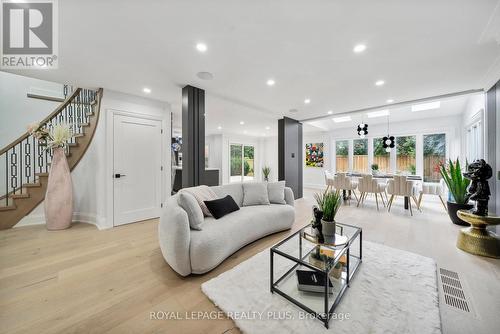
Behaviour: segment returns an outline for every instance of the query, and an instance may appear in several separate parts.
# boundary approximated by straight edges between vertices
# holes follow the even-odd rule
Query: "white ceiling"
[[[498,30],[500,11],[497,0],[384,1],[304,0],[252,1],[222,0],[133,1],[65,0],[59,2],[60,23],[59,44],[59,70],[23,71],[26,75],[58,82],[70,82],[85,86],[98,86],[141,96],[145,85],[153,90],[149,97],[170,102],[174,111],[180,111],[181,87],[188,84],[203,88],[217,101],[207,103],[208,127],[216,127],[219,120],[225,120],[237,111],[247,114],[249,123],[254,119],[274,120],[284,115],[300,119],[324,115],[329,110],[338,113],[384,104],[387,98],[404,101],[454,92],[487,87],[500,77],[500,36]],[[198,71],[208,71],[214,74],[213,81],[204,81],[195,77]],[[354,54],[351,49],[359,43],[367,44],[366,52]],[[195,50],[196,42],[207,43],[208,51],[202,54]],[[272,87],[266,86],[266,79],[273,77],[277,84]],[[376,87],[373,82],[380,79],[386,80],[384,86]],[[262,124],[246,131],[261,133]],[[220,116],[211,123],[210,116],[220,112]],[[312,102],[305,107],[303,101],[307,96]],[[293,108],[300,110],[293,115],[287,111]],[[232,122],[222,127],[235,128]]]
[[[389,120],[391,123],[402,122],[410,122],[416,120],[428,119],[430,120],[437,117],[458,116],[463,114],[469,99],[474,95],[467,95],[444,99],[439,99],[440,107],[436,109],[412,112],[411,104],[400,106],[389,107],[382,109],[376,109],[363,112],[349,113],[352,121],[336,123],[331,119],[334,117],[340,117],[335,115],[319,120],[305,122],[304,127],[304,132],[330,131],[335,129],[352,128],[354,135],[357,125],[362,121],[370,125],[383,124],[387,123],[388,117],[386,116],[371,118],[366,117],[368,112],[380,110],[389,110]]]

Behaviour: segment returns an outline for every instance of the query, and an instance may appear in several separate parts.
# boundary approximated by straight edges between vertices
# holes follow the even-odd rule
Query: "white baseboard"
[[[99,217],[95,215],[77,212],[74,211],[72,221],[77,222],[86,223],[94,225],[100,230],[107,229],[105,217]],[[21,221],[14,226],[14,228],[18,227],[34,225],[41,225],[45,224],[45,218],[44,214],[30,214],[22,219]]]

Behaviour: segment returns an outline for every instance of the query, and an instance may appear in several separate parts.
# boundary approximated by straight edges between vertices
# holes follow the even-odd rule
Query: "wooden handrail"
[[[69,97],[50,114],[41,121],[40,122],[41,125],[46,123],[56,116],[58,114],[67,107],[80,92],[82,88],[77,88]],[[18,144],[25,139],[29,137],[30,134],[27,132],[21,136],[17,139],[5,147],[0,150],[0,155],[4,154],[6,152]]]

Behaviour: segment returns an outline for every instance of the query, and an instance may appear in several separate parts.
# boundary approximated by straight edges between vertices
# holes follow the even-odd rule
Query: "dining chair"
[[[385,202],[383,196],[384,192],[385,194],[386,185],[385,183],[381,183],[370,174],[365,174],[361,176],[358,185],[358,189],[361,194],[358,201],[357,206],[364,203],[366,196],[371,193],[375,195],[377,210],[379,210],[378,195],[382,201],[384,208],[385,206]]]
[[[446,187],[445,183],[443,179],[441,179],[439,183],[431,182],[423,182],[422,187],[418,200],[418,205],[421,209],[421,204],[424,193],[426,195],[431,195],[438,196],[445,210],[446,211],[447,211],[447,207],[442,197],[443,196],[445,196]]]
[[[350,177],[345,173],[341,172],[339,172],[334,176],[333,185],[333,186],[337,192],[344,191],[350,191],[355,197],[357,201],[359,201],[358,197],[355,191],[358,185],[358,181]],[[349,201],[350,204],[350,197],[348,197]]]
[[[324,171],[325,177],[325,183],[327,187],[326,188],[325,192],[329,192],[328,191],[333,189],[334,187],[334,176],[330,171],[326,170]]]
[[[418,187],[419,183],[415,180],[408,180],[406,176],[396,175],[392,179],[388,181],[387,186],[387,194],[391,195],[389,199],[388,210],[390,212],[394,199],[398,196],[403,196],[401,197],[407,198],[409,206],[410,214],[413,216],[411,201],[412,198],[415,203],[417,209],[421,210],[420,209],[416,196],[419,190]]]

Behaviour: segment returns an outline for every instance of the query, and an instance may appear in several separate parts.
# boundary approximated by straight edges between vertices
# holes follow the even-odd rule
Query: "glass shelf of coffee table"
[[[351,225],[337,223],[335,243],[327,244],[319,244],[315,239],[311,225],[306,226],[272,247],[270,251],[270,287],[271,293],[277,293],[323,322],[326,328],[336,307],[340,302],[350,282],[362,262],[362,229]],[[297,270],[309,271],[321,280],[315,288],[316,292],[305,291],[303,286],[299,289]],[[331,285],[328,289],[329,281]]]

